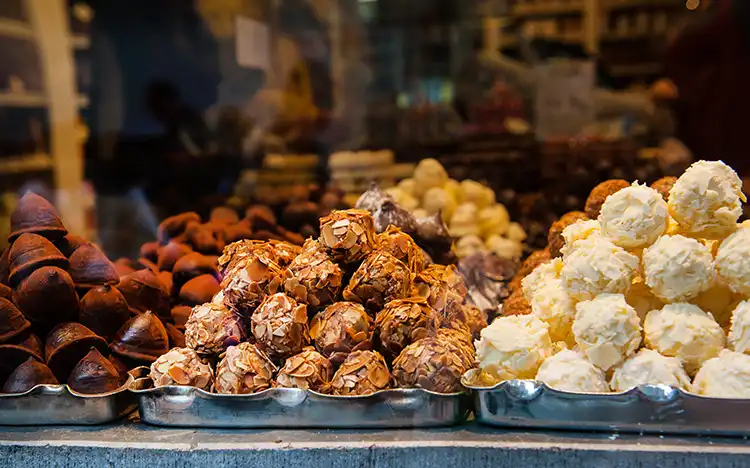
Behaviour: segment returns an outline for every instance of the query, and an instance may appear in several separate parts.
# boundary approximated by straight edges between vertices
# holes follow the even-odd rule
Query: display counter
[[[689,468],[711,466],[741,467],[750,465],[750,447],[745,439],[642,436],[622,434],[594,434],[559,432],[521,432],[485,428],[472,423],[453,428],[424,430],[353,431],[335,430],[206,430],[161,428],[138,423],[132,419],[123,423],[92,427],[0,427],[0,463],[4,466],[86,467],[143,466],[154,468],[192,466],[244,466],[258,468],[292,466],[349,467],[432,467],[491,466],[495,468],[536,466],[617,468],[636,466]]]

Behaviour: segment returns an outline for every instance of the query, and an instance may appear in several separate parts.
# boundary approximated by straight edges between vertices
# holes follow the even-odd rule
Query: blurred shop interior
[[[111,258],[137,256],[139,245],[154,238],[161,219],[190,209],[206,216],[215,206],[228,205],[240,212],[256,201],[278,208],[297,227],[310,210],[316,219],[325,207],[351,206],[373,181],[413,209],[430,215],[433,202],[402,190],[421,160],[434,157],[455,181],[472,180],[486,184],[524,230],[527,251],[545,245],[549,225],[565,212],[581,209],[590,190],[601,180],[616,178],[650,183],[665,175],[678,175],[695,159],[723,159],[742,175],[750,177],[742,128],[744,111],[750,103],[746,2],[737,0],[284,0],[3,0],[0,4],[0,216],[7,219],[20,196],[30,189],[54,202],[70,231],[98,242]],[[311,194],[333,191],[340,196],[328,206]],[[444,201],[436,208],[444,214],[456,208]]]

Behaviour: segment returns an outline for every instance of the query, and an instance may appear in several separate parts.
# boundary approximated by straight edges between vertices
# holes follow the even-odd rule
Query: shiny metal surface
[[[38,385],[24,393],[16,394],[0,394],[0,425],[16,426],[63,425],[92,425],[105,423],[113,421],[133,411],[136,407],[136,400],[133,395],[128,389],[134,382],[134,377],[130,374],[127,381],[118,389],[112,392],[94,395],[77,393],[66,385]]]
[[[471,386],[470,374],[466,374],[462,383],[473,392],[475,418],[482,424],[505,427],[584,430],[618,431],[623,432],[742,436],[750,436],[750,399],[725,399],[704,397],[663,385],[644,385],[622,393],[592,394],[566,392],[553,389],[541,382],[520,380],[506,381],[492,387]]]
[[[149,377],[138,378],[130,391],[138,395],[141,420],[153,425],[186,427],[271,428],[395,428],[447,426],[462,422],[466,419],[470,404],[470,396],[466,393],[444,395],[419,389],[402,389],[381,391],[368,396],[350,397],[326,395],[310,391],[286,388],[274,388],[254,394],[242,395],[231,395],[210,393],[193,387],[179,386],[168,386],[152,388]],[[148,370],[142,370],[144,376]]]

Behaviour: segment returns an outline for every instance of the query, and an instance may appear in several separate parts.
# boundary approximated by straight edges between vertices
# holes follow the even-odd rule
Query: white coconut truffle
[[[427,190],[434,187],[442,187],[448,179],[447,173],[443,166],[436,160],[432,158],[427,158],[420,161],[416,167],[413,174],[413,179],[416,187],[420,190],[426,191]]]
[[[656,351],[644,348],[628,359],[621,365],[614,369],[610,382],[610,386],[613,391],[622,392],[641,385],[665,385],[686,390],[691,390],[691,380],[683,368],[679,359],[662,355]]]
[[[510,225],[510,217],[506,208],[501,204],[494,204],[494,205],[486,207],[480,210],[478,214],[478,219],[477,223],[479,227],[481,236],[486,239],[487,238],[494,235],[502,236],[506,233]]]
[[[575,316],[576,311],[573,302],[570,298],[559,279],[555,279],[545,283],[533,294],[532,298],[529,302],[533,314],[549,325],[549,333],[553,342],[563,342],[572,347],[575,343],[572,332],[573,321]]]
[[[716,257],[716,268],[719,274],[733,291],[745,295],[750,295],[750,228],[746,227],[742,227],[728,237],[720,244]]]
[[[477,356],[481,370],[498,381],[517,379],[533,379],[539,367],[546,358],[552,354],[553,347],[548,330],[548,325],[533,315],[501,317],[480,332],[480,340],[475,343]]]
[[[451,237],[458,238],[469,235],[480,236],[480,230],[477,223],[478,217],[478,208],[472,203],[463,203],[457,206],[448,224]]]
[[[468,202],[473,203],[480,209],[491,205],[495,203],[495,195],[493,190],[473,180],[468,179],[460,182],[461,187],[462,199],[464,203]]]
[[[630,306],[634,308],[642,322],[648,313],[653,310],[661,309],[664,305],[663,301],[653,294],[650,288],[645,284],[645,280],[639,275],[634,277],[630,288],[625,296],[625,300]]]
[[[732,314],[731,325],[727,340],[729,348],[734,351],[747,354],[750,354],[750,301],[742,301],[737,305]]]
[[[661,237],[650,247],[643,252],[643,264],[646,283],[658,297],[667,302],[684,301],[694,298],[701,292],[707,290],[711,285],[715,276],[714,260],[709,248],[696,240],[679,235]]]
[[[569,350],[563,350],[543,362],[536,376],[536,380],[543,382],[553,389],[571,392],[600,393],[610,392],[603,372],[588,361],[584,356],[577,352]]]
[[[643,325],[646,345],[664,355],[679,358],[688,374],[693,375],[705,361],[718,355],[725,345],[725,334],[714,318],[695,305],[684,303],[666,304],[662,309],[652,311],[647,315]]]
[[[487,239],[486,244],[489,250],[496,255],[502,258],[517,260],[523,255],[523,245],[516,241],[496,235],[494,235]]]
[[[443,189],[439,187],[434,187],[427,190],[424,195],[422,201],[422,207],[431,215],[440,212],[444,221],[450,220],[453,215],[456,208],[456,203],[452,196]]]
[[[718,398],[750,398],[750,356],[724,349],[719,356],[706,361],[697,374],[693,383],[693,391],[700,395]]]
[[[531,301],[536,292],[549,283],[560,278],[560,272],[563,266],[563,262],[561,258],[555,258],[536,267],[532,272],[522,279],[522,287],[524,295],[527,301]]]
[[[564,228],[562,234],[564,241],[564,246],[560,249],[564,256],[570,255],[575,249],[578,242],[601,234],[601,230],[600,223],[596,220],[581,220]]]
[[[736,229],[738,219],[742,213],[741,202],[746,200],[742,190],[742,181],[732,169],[721,161],[710,162],[699,161],[691,165],[675,183],[670,191],[668,206],[670,215],[676,220],[682,230],[694,236],[716,239],[724,238]]]
[[[459,258],[462,258],[479,253],[486,252],[485,244],[479,236],[469,235],[461,238],[455,243],[456,253]]]
[[[668,222],[668,213],[667,204],[657,191],[645,185],[634,184],[611,195],[607,198],[602,206],[598,220],[601,226],[601,233],[615,244],[626,249],[642,248],[650,245],[666,231]]]
[[[561,269],[560,276],[570,296],[577,301],[592,299],[602,293],[626,293],[631,284],[632,279],[639,264],[639,259],[635,256],[602,237],[596,236],[579,242],[576,250],[565,258]]]
[[[576,306],[575,320],[572,329],[575,338],[575,342],[591,363],[606,371],[622,362],[639,348],[641,341],[641,331],[640,320],[634,308],[627,304],[622,294],[602,294],[591,300],[579,302]]]
[[[506,237],[517,242],[522,243],[528,238],[527,234],[523,228],[519,223],[515,222],[511,222],[508,226],[506,233],[505,232]]]

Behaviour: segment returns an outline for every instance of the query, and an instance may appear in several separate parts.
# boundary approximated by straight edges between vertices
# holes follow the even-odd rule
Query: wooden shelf
[[[656,33],[652,32],[640,33],[626,33],[608,32],[601,35],[600,41],[603,42],[635,41],[652,40],[664,40],[666,33]]]
[[[75,34],[71,37],[71,41],[75,50],[86,50],[90,49],[91,45],[91,41],[90,36],[83,34]]]
[[[582,33],[575,34],[556,34],[552,35],[538,34],[528,38],[529,41],[536,39],[544,39],[557,41],[572,44],[580,44],[584,42],[584,38]],[[504,36],[501,43],[502,48],[518,47],[521,41],[515,36]]]
[[[573,3],[562,3],[556,4],[552,3],[548,4],[544,3],[540,4],[524,4],[516,5],[513,9],[511,15],[517,17],[546,17],[579,15],[582,14],[583,8],[582,3],[575,2]]]
[[[653,75],[659,74],[663,68],[661,64],[656,62],[652,63],[648,63],[629,65],[616,65],[611,67],[610,72],[614,77],[635,77]]]
[[[604,2],[605,9],[612,10],[632,9],[643,8],[672,8],[681,7],[685,8],[685,0],[611,0]]]
[[[4,18],[0,18],[0,36],[28,40],[34,40],[34,34],[32,28],[27,24],[21,21]]]
[[[6,157],[0,157],[0,174],[4,175],[17,174],[32,172],[37,172],[50,171],[54,169],[54,164],[50,155],[41,153],[27,155]]]
[[[47,107],[48,103],[47,97],[42,93],[23,93],[4,91],[0,91],[0,107],[34,108],[37,107]],[[89,103],[89,99],[87,95],[78,95],[77,101],[79,107],[84,108],[88,107]]]

